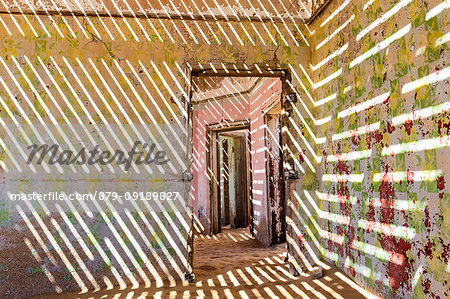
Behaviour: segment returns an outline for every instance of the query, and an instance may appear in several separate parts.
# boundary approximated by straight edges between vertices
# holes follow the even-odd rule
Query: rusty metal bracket
[[[193,177],[193,175],[190,171],[186,171],[182,173],[182,181],[192,181]]]
[[[284,95],[284,101],[289,103],[293,104],[297,102],[297,97],[295,93],[292,93]]]
[[[193,282],[195,279],[195,274],[193,273],[185,273],[184,276],[184,280],[188,282]]]
[[[299,179],[299,175],[298,171],[294,170],[288,170],[290,171],[285,171],[285,178],[290,180],[294,180]]]

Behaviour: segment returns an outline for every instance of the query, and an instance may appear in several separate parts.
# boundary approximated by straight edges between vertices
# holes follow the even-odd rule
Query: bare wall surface
[[[139,132],[146,137],[151,136],[171,154],[173,166],[162,169],[155,167],[152,174],[143,165],[124,174],[120,168],[115,174],[106,166],[86,174],[81,170],[75,175],[70,168],[61,177],[59,169],[52,168],[50,172],[37,177],[27,167],[21,173],[32,180],[23,181],[22,190],[32,190],[42,182],[55,184],[50,190],[65,190],[80,185],[86,193],[98,190],[123,192],[136,190],[137,186],[145,191],[161,191],[176,190],[181,192],[182,208],[168,210],[127,210],[118,204],[103,210],[78,208],[66,210],[69,206],[61,203],[62,212],[53,204],[47,206],[49,214],[42,206],[36,212],[24,203],[19,210],[2,206],[0,214],[0,253],[0,294],[10,298],[73,290],[91,290],[116,285],[159,285],[184,279],[184,275],[192,272],[192,202],[188,195],[191,185],[190,181],[182,181],[182,171],[190,169],[189,129],[183,130],[188,115],[183,94],[190,86],[189,67],[214,69],[222,65],[230,68],[264,70],[269,69],[287,69],[289,64],[305,63],[310,55],[305,40],[297,25],[275,26],[269,23],[207,22],[100,18],[24,16],[0,14],[0,73],[1,132],[3,142],[15,140],[13,132],[18,132],[21,144],[27,143],[25,136],[36,138],[37,132],[43,140],[63,140],[65,134],[75,147],[77,138],[69,124],[86,127],[86,139],[81,138],[82,142],[91,147],[99,140],[114,147],[121,141],[127,150],[132,145],[120,127],[112,131],[100,131],[97,126],[124,124],[142,125]],[[14,164],[8,151],[14,149],[14,143],[1,144],[2,175],[2,192],[11,186]],[[33,131],[30,125],[37,127],[39,123],[42,127],[59,124],[64,130]],[[12,156],[22,163],[23,156],[19,153]],[[114,132],[122,132],[119,139],[112,136]],[[25,128],[23,133],[16,130],[19,126]]]

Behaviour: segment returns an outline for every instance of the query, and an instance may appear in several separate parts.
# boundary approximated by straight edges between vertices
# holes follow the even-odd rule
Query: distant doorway
[[[246,228],[251,223],[250,202],[250,172],[251,174],[249,147],[250,139],[248,124],[245,122],[239,122],[234,126],[224,128],[219,125],[214,125],[209,127],[210,145],[210,164],[218,179],[211,182],[211,190],[215,190],[211,193],[211,204],[213,231],[214,234],[220,233],[224,229]]]
[[[249,176],[250,176],[249,161],[248,140],[249,136],[248,129],[242,129],[223,133],[219,133],[220,153],[220,192],[220,203],[221,227],[233,229],[238,228],[244,228],[248,226],[250,222],[250,213],[249,208],[250,204],[249,189],[250,191]]]

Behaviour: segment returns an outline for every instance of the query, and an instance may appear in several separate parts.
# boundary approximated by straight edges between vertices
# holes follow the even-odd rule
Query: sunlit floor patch
[[[286,243],[270,247],[264,247],[250,235],[249,228],[241,229],[226,230],[212,238],[207,238],[202,235],[196,235],[194,242],[194,270],[196,277],[193,283],[179,282],[174,286],[167,285],[159,287],[131,289],[131,286],[124,290],[119,290],[118,286],[110,290],[104,290],[93,293],[89,292],[84,294],[72,293],[37,297],[40,298],[179,298],[365,298],[368,294],[353,284],[348,284],[350,279],[341,279],[346,276],[334,266],[329,265],[330,269],[323,271],[323,278],[315,281],[312,276],[306,273],[296,277],[290,274],[288,264],[285,260],[286,254]]]

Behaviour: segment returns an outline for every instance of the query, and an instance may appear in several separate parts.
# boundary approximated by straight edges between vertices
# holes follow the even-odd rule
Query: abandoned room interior
[[[450,222],[450,133],[449,0],[141,0],[33,1],[0,0],[0,298],[448,298]]]

